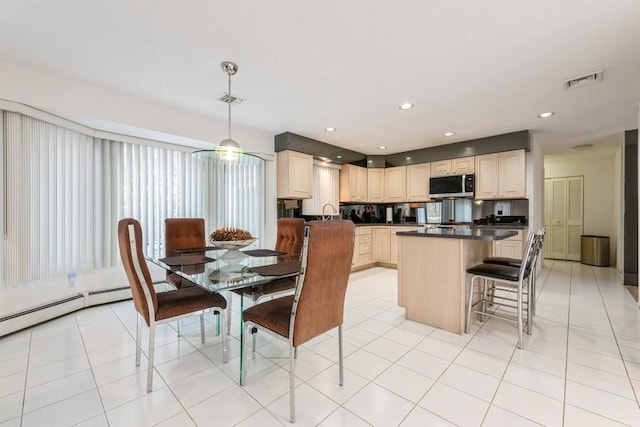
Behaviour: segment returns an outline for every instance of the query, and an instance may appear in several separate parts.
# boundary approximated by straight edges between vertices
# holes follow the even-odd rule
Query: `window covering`
[[[7,284],[18,284],[118,265],[120,261],[117,246],[117,222],[122,216],[140,219],[145,240],[145,254],[164,255],[164,219],[170,217],[202,217],[210,231],[223,226],[232,226],[246,229],[256,236],[263,234],[264,218],[264,160],[251,156],[242,156],[233,163],[211,156],[193,156],[189,153],[156,146],[131,143],[97,138],[18,113],[4,111],[3,116],[6,189],[4,210],[6,249],[5,279]]]

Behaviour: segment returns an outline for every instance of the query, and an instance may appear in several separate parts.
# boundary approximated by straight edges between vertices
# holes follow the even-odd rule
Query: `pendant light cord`
[[[232,99],[231,94],[231,75],[229,72],[228,77],[228,139],[231,139],[231,103]]]

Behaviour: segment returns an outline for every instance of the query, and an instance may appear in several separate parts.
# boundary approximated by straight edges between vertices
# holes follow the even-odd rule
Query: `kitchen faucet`
[[[330,203],[326,203],[322,208],[322,220],[330,220],[332,215],[336,214],[337,212],[335,206]],[[332,209],[332,214],[328,215],[325,215],[325,210],[327,207],[331,207]]]

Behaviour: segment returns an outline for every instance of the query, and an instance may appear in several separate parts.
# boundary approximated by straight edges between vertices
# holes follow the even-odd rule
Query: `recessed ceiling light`
[[[368,160],[368,163],[373,163],[373,160]]]
[[[327,132],[335,132],[336,129],[333,127],[326,127],[325,130]]]
[[[556,113],[552,112],[544,112],[539,114],[538,113],[538,118],[548,118],[554,115]]]
[[[453,132],[445,132],[443,135],[446,137],[450,137],[455,135],[455,133]]]
[[[378,145],[378,149],[383,150],[387,149],[387,147],[383,145],[379,146]]]
[[[411,157],[407,157],[404,159],[408,160],[411,160]]]
[[[342,157],[342,155],[337,155],[336,157],[337,159],[341,159]]]
[[[413,108],[415,106],[411,103],[409,103],[408,102],[400,105],[399,108],[402,110],[408,110]]]

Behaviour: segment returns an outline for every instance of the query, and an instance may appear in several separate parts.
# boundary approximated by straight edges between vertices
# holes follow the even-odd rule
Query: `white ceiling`
[[[227,59],[239,64],[239,71],[232,81],[232,93],[247,100],[233,109],[233,122],[274,134],[290,131],[367,154],[384,154],[375,147],[384,143],[390,153],[516,131],[530,128],[546,152],[562,151],[573,145],[594,141],[611,141],[607,136],[638,127],[638,103],[640,99],[640,0],[544,0],[530,1],[496,0],[407,0],[395,2],[376,0],[330,0],[316,1],[254,0],[232,1],[200,0],[55,0],[3,0],[0,4],[0,60],[124,92],[224,119],[227,105],[215,100],[226,91],[226,78],[218,64]],[[566,91],[562,80],[604,69],[603,82]],[[416,105],[412,111],[400,111],[397,105],[408,100]],[[550,119],[537,119],[537,113],[550,110],[557,114]],[[338,129],[332,135],[323,130],[329,125]],[[445,131],[455,131],[455,137],[443,138]]]

